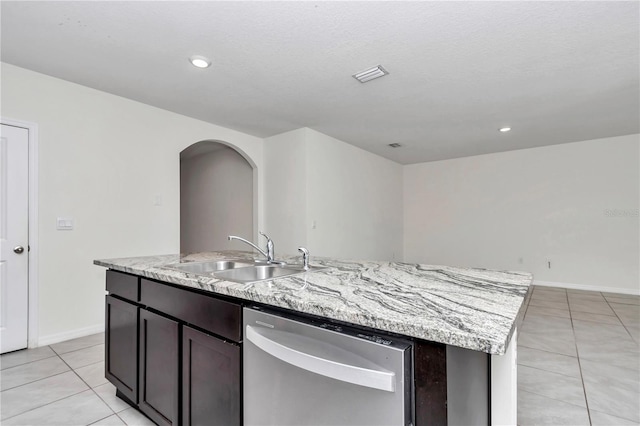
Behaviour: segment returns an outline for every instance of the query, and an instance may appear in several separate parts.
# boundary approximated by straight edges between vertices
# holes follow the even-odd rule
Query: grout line
[[[113,412],[113,414],[117,415],[118,413],[100,396],[94,388],[91,388],[91,389],[98,398]],[[103,385],[100,385],[97,387],[101,386]],[[109,383],[111,382],[106,382]],[[123,411],[125,410],[120,410]],[[125,409],[126,411],[126,408]]]
[[[118,413],[115,413],[115,414],[125,425],[129,425],[128,424],[123,418],[118,415]],[[124,411],[123,409],[121,412]]]
[[[554,352],[549,350],[542,349],[528,346],[519,344],[518,347],[523,347],[529,349],[531,349],[548,353],[556,355],[559,355],[572,358],[577,358],[577,355],[569,355],[562,353],[558,352]]]
[[[556,372],[557,371],[553,371],[538,367],[532,366],[525,364],[519,364],[517,365],[521,366],[538,370],[540,371],[544,371],[550,373],[560,375],[566,377],[572,378],[574,379],[578,379],[578,377],[565,374]],[[534,393],[536,392],[532,392],[530,393]]]
[[[89,426],[94,425],[97,423],[106,419],[112,416],[117,414],[113,413],[103,418],[97,420],[85,426]]]
[[[532,391],[519,388],[517,392],[523,392],[528,393],[542,397],[555,401],[559,401],[560,402],[587,410],[588,413],[588,407],[587,407],[575,404],[561,399],[554,398],[548,397],[550,396],[540,394],[536,392],[532,392]]]
[[[622,320],[618,315],[618,314],[613,307],[611,307],[610,303],[605,297],[605,300],[610,309],[614,312],[615,317],[617,318],[620,323],[624,328],[628,335],[631,337],[632,341],[638,344],[639,342],[636,341],[636,340]]]
[[[64,355],[83,350],[95,347],[95,346],[104,345],[104,343],[100,343],[92,345],[76,349],[66,352],[58,353],[54,348],[50,348],[54,351],[54,353],[59,356],[61,355]],[[61,342],[59,343],[63,343],[65,342]]]
[[[52,374],[48,376],[33,380],[28,382],[22,383],[19,385],[14,386],[10,388],[4,389],[0,392],[3,392],[19,388],[19,387],[31,384],[50,378],[64,374],[73,371],[70,369],[65,371],[53,374]]]
[[[71,368],[68,363],[58,355],[62,360],[84,384],[88,386],[88,387],[98,398],[98,399],[113,413],[106,417],[108,417],[114,414],[117,414],[113,408],[103,399],[100,396],[94,389],[94,388],[87,383],[76,371],[75,369]],[[98,361],[98,362],[88,365],[93,365],[104,361]],[[84,366],[82,367],[77,367],[79,368],[83,368]]]
[[[586,388],[583,375],[582,368],[580,360],[580,354],[577,343],[577,337],[575,332],[573,316],[570,308],[571,325],[577,357],[578,364],[580,375],[580,379],[582,386],[585,403],[587,409],[587,413],[590,425],[593,425],[589,408],[589,404],[586,392]]]
[[[83,390],[75,393],[41,405],[31,408],[30,409],[15,415],[5,418],[0,421],[0,423],[10,419],[27,413],[35,410],[55,403],[74,396],[87,391],[89,389],[85,389]]]
[[[0,371],[4,371],[7,370],[21,366],[40,361],[58,356],[56,352],[51,349],[53,353],[52,355],[43,358],[25,362],[23,363],[17,364],[13,366],[4,368],[1,368]],[[1,359],[0,357],[0,365],[2,364]]]

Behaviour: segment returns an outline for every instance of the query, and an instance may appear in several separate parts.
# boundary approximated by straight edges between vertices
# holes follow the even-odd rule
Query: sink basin
[[[231,260],[226,260],[202,262],[177,263],[165,266],[166,268],[200,275],[210,275],[215,272],[219,271],[230,270],[236,268],[248,267],[253,266],[253,262],[242,259],[235,259]]]
[[[288,265],[284,266],[280,265],[254,265],[256,266],[245,267],[220,271],[214,273],[215,278],[242,283],[248,283],[255,282],[309,272],[317,271],[325,268],[312,267],[306,271],[300,266],[292,265]]]

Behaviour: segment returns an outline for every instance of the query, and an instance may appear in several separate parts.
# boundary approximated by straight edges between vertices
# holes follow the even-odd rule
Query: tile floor
[[[519,337],[518,358],[518,422],[521,426],[536,425],[640,425],[640,297],[543,287],[535,287],[528,304]],[[104,377],[104,334],[97,334],[44,347],[5,354],[0,357],[0,424],[8,425],[153,425],[149,420],[115,396],[115,389]]]
[[[518,422],[520,426],[537,425],[591,425],[596,426],[639,425],[640,419],[640,297],[617,294],[581,291],[537,286],[533,290],[520,331],[518,342]]]
[[[48,346],[0,355],[0,425],[62,425],[66,426],[85,425],[154,425],[148,419],[115,396],[115,387],[104,378],[104,333],[93,335]]]

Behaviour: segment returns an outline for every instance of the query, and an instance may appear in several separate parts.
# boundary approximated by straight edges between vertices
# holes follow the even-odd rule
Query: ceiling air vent
[[[389,74],[382,66],[378,65],[378,66],[374,67],[353,75],[353,77],[362,83],[364,83],[383,76]]]
[[[394,148],[398,148],[402,146],[401,144],[397,143],[390,143],[392,144],[388,144],[388,146]]]

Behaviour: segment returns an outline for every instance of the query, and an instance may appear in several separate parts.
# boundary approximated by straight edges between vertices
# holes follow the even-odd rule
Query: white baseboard
[[[591,291],[611,293],[615,293],[635,295],[640,295],[640,288],[636,289],[631,289],[619,287],[615,287],[595,286],[579,284],[556,282],[542,281],[534,280],[533,285],[539,286],[554,287],[570,289]]]
[[[99,324],[92,326],[60,333],[40,337],[38,340],[38,347],[49,345],[57,343],[76,338],[83,337],[97,333],[104,332],[105,328],[105,324]]]

